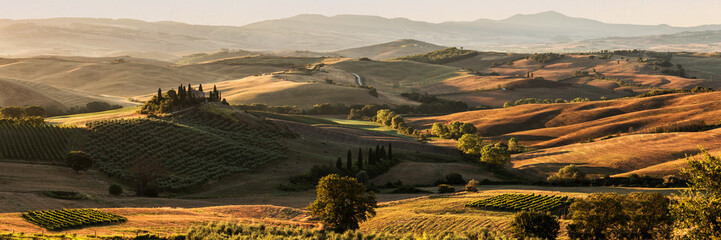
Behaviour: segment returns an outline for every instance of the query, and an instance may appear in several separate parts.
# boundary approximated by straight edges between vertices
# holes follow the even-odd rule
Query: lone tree
[[[545,213],[524,211],[516,214],[511,223],[511,231],[514,238],[521,239],[531,238],[552,239],[556,239],[560,228],[560,224],[557,218]]]
[[[718,220],[721,215],[721,157],[710,155],[706,150],[702,149],[703,158],[698,160],[688,157],[687,162],[689,167],[682,170],[682,172],[689,180],[690,189],[686,190],[681,196],[680,201],[672,206],[672,212],[676,219],[679,226],[686,231],[686,237],[689,239],[721,239],[721,221]]]
[[[343,232],[350,230],[358,229],[360,223],[375,215],[375,209],[377,205],[374,193],[367,191],[365,186],[359,182],[355,178],[347,177],[341,177],[336,174],[331,174],[320,179],[316,189],[317,196],[315,201],[308,206],[311,215],[318,218],[324,223],[328,225],[338,232]]]
[[[75,172],[84,171],[88,170],[92,166],[93,162],[91,157],[88,153],[81,151],[72,151],[67,155],[66,162],[68,166],[68,167],[72,168]]]

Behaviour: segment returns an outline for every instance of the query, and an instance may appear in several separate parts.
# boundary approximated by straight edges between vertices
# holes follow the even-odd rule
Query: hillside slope
[[[390,59],[410,55],[419,54],[446,48],[445,47],[421,41],[410,39],[403,39],[395,41],[381,44],[348,49],[332,52],[330,53],[351,58],[357,58],[366,57],[375,60],[379,60]]]
[[[559,146],[614,134],[629,132],[633,133],[651,130],[656,127],[669,127],[676,123],[687,123],[700,122],[707,125],[717,124],[721,119],[721,103],[715,100],[721,96],[721,92],[695,94],[671,94],[653,97],[641,98],[636,98],[578,103],[552,104],[529,104],[506,108],[465,112],[442,116],[410,119],[411,125],[428,129],[435,122],[463,121],[473,123],[478,129],[478,135],[486,137],[491,137],[495,136],[505,138],[515,137],[527,141],[537,147]]]
[[[213,63],[175,67],[171,63],[123,57],[116,58],[39,57],[30,58],[18,59],[14,62],[0,65],[0,77],[17,79],[44,84],[59,88],[67,88],[95,94],[102,94],[127,97],[151,92],[159,87],[164,88],[175,87],[179,84],[187,83],[212,82],[239,78],[262,73],[282,70],[286,67],[258,64],[235,64]]]
[[[39,105],[47,108],[62,109],[78,106],[84,106],[86,103],[94,101],[103,101],[112,104],[117,104],[127,106],[135,105],[122,98],[97,95],[68,89],[58,88],[35,82],[4,78],[0,78],[0,106],[16,106]]]

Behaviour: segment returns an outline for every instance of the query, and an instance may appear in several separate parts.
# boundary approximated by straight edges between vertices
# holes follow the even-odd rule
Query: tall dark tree
[[[368,163],[370,164],[374,164],[374,162],[375,162],[373,149],[369,147],[368,150]]]
[[[195,103],[194,96],[192,92],[193,92],[193,89],[190,83],[189,82],[187,90],[188,100],[189,104],[193,104]]]
[[[161,88],[159,88],[157,94],[157,104],[160,104],[161,103],[163,99],[162,95],[162,91]]]
[[[392,148],[392,143],[389,143],[388,146],[388,155],[387,159],[393,159]]]
[[[336,167],[338,170],[342,170],[343,168],[343,166],[341,157],[338,157],[336,163]]]
[[[357,166],[359,170],[361,170],[363,165],[363,160],[362,149],[360,148],[358,149]]]
[[[199,92],[203,92],[203,89],[202,84],[199,84],[198,92],[199,90]]]
[[[381,146],[380,151],[379,161],[380,160],[387,160],[387,156],[386,151],[384,146]]]
[[[347,152],[347,160],[346,165],[348,166],[346,166],[349,172],[353,171],[352,170],[352,154],[350,148]]]

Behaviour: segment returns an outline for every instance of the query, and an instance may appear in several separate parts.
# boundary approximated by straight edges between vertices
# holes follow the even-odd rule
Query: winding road
[[[352,72],[350,72],[351,74],[355,76],[357,81],[358,85],[363,86],[362,82],[361,81],[361,77],[358,75]]]

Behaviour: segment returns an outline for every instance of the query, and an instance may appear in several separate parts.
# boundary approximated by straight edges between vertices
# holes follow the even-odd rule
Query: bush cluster
[[[549,63],[554,62],[563,58],[563,55],[558,54],[554,53],[534,53],[533,55],[529,56],[529,59],[536,62],[541,63]]]
[[[470,50],[465,50],[459,49],[455,47],[450,47],[452,48],[448,48],[420,54],[415,55],[400,57],[392,60],[404,60],[435,64],[442,64],[451,62],[471,57],[478,55],[478,52]]]
[[[433,124],[431,131],[432,134],[444,139],[457,139],[467,134],[475,134],[477,130],[475,126],[471,123],[454,121],[446,125],[442,124],[444,123],[437,122]]]

